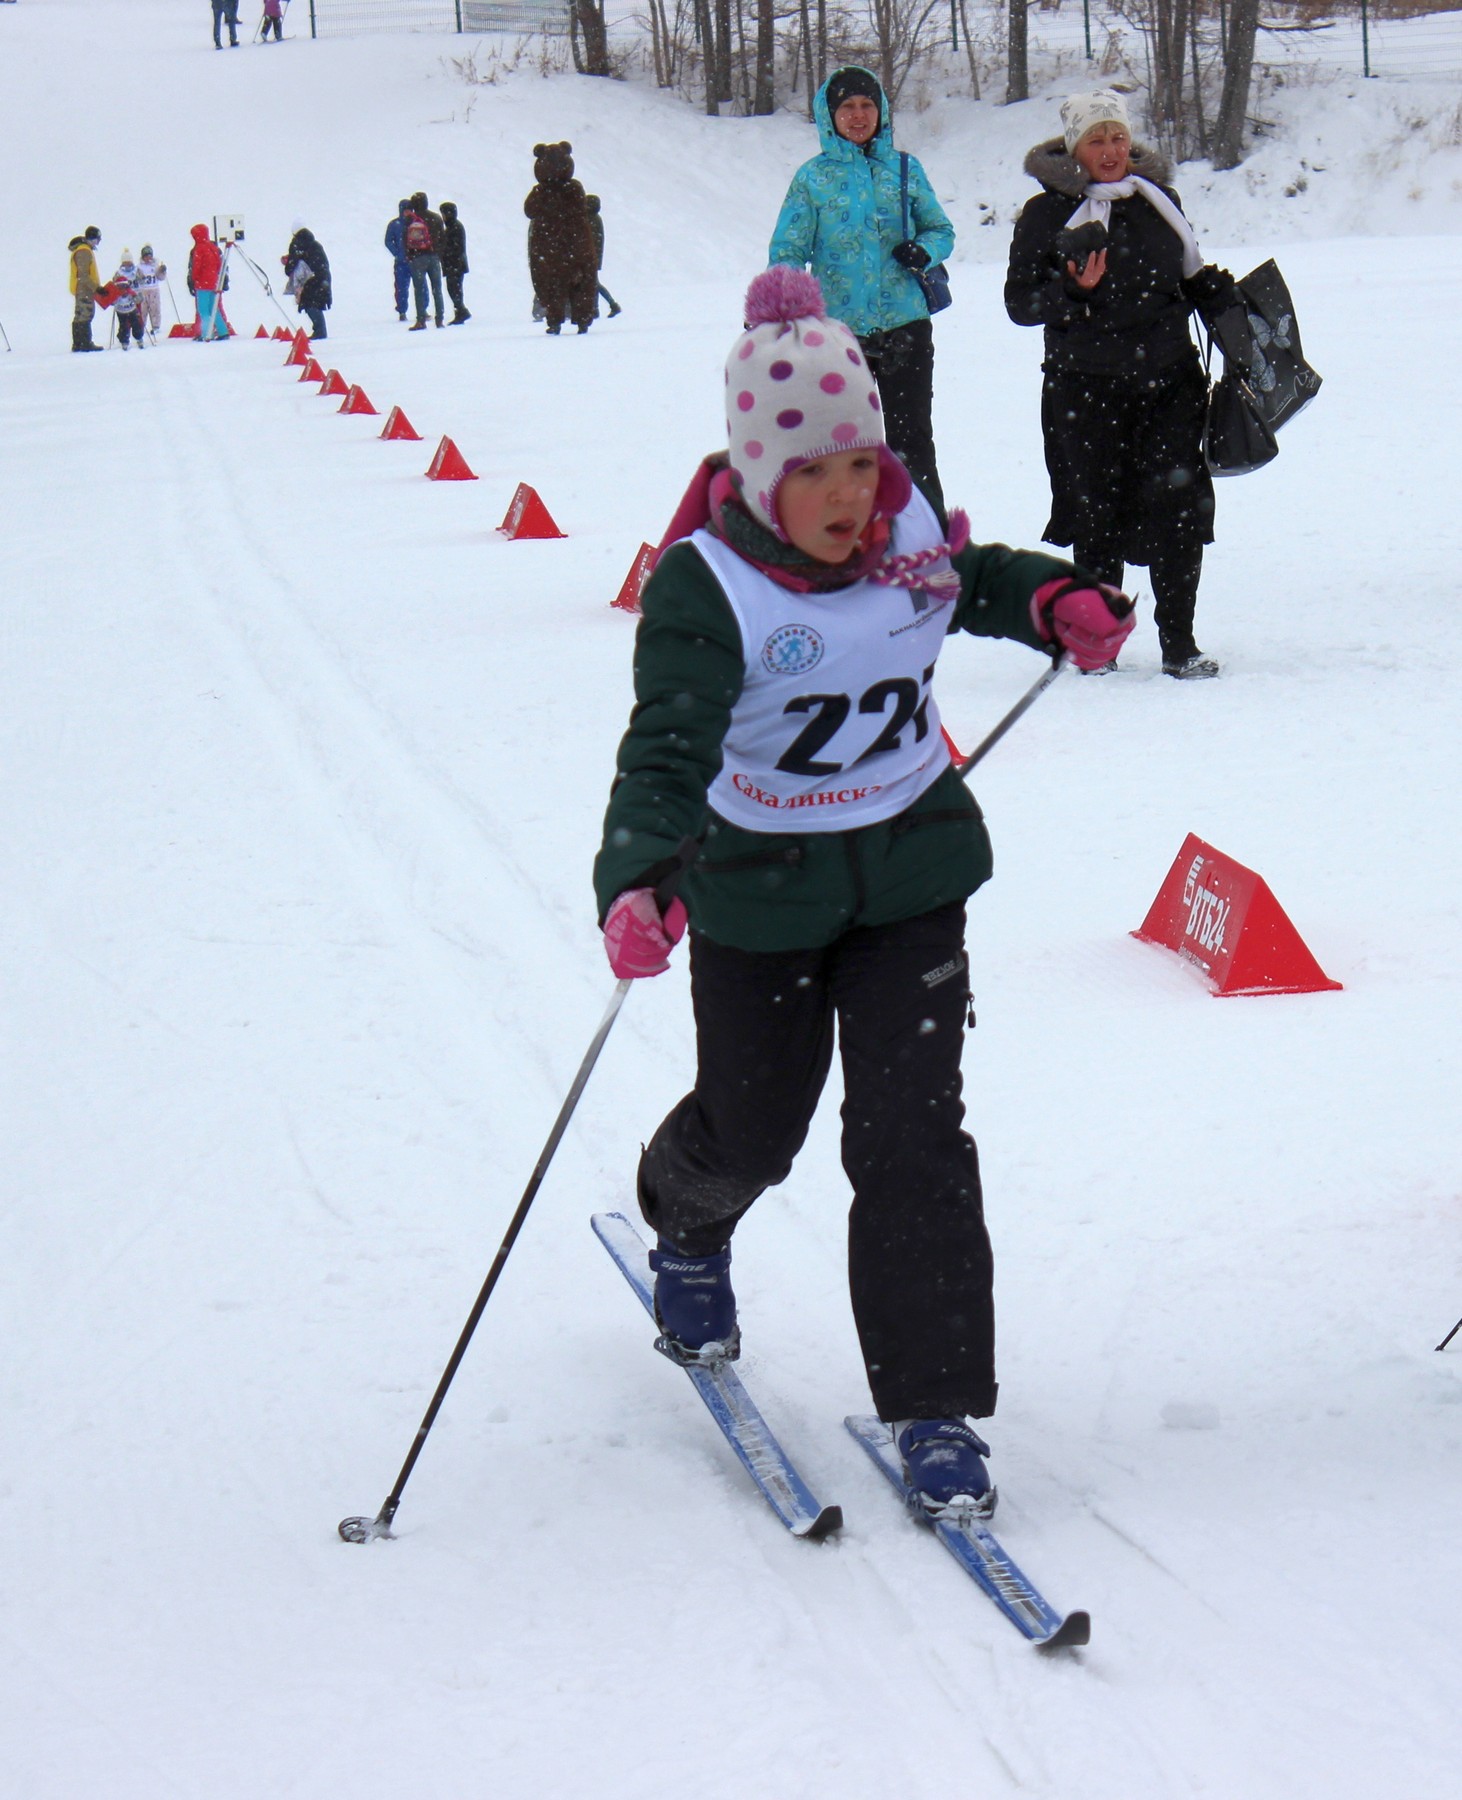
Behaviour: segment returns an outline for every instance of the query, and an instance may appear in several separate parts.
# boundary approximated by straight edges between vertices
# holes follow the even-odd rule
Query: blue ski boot
[[[948,1519],[952,1524],[991,1517],[998,1497],[983,1459],[991,1453],[988,1445],[964,1422],[954,1418],[901,1420],[894,1427],[895,1441],[903,1461],[906,1486],[906,1500],[911,1510],[930,1520]]]
[[[672,1360],[682,1364],[707,1364],[738,1359],[740,1347],[735,1298],[730,1279],[730,1248],[709,1257],[688,1257],[663,1238],[648,1257],[655,1276],[655,1316],[663,1331],[654,1346]]]

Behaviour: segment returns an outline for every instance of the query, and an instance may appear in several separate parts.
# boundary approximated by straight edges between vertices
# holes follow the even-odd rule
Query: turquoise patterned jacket
[[[792,179],[769,247],[768,262],[810,267],[821,285],[829,315],[846,323],[860,339],[929,316],[916,276],[894,261],[890,251],[904,237],[900,199],[901,171],[886,100],[879,129],[866,152],[837,135],[827,106],[826,82],[814,98],[814,114],[822,144],[822,153],[801,166]],[[954,231],[917,159],[909,158],[908,206],[911,234],[934,263],[944,261],[953,249]]]

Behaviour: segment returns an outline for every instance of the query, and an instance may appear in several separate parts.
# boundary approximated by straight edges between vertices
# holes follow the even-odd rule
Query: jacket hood
[[[194,225],[191,229],[191,235],[196,243],[200,244],[210,241],[210,235],[206,225],[200,223]]]
[[[1079,203],[1084,197],[1091,180],[1075,158],[1066,150],[1063,138],[1058,137],[1032,147],[1023,164],[1025,172],[1048,190],[1064,194]],[[1173,170],[1170,158],[1158,147],[1133,140],[1130,156],[1132,173],[1140,175],[1160,186],[1171,186]]]
[[[894,151],[891,112],[886,95],[872,72],[864,69],[878,88],[880,99],[880,125],[865,150],[838,135],[827,101],[828,80],[823,82],[814,99],[813,114],[819,133],[823,154],[846,162],[865,155],[887,162],[896,162],[897,158]],[[844,67],[862,67],[850,64]]]
[[[440,203],[440,211],[444,219],[455,220],[458,212],[457,204],[447,201]]]

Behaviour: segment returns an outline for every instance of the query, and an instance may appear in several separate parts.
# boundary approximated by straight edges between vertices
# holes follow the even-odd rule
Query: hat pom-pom
[[[789,265],[779,264],[769,268],[755,278],[748,289],[745,301],[745,321],[747,330],[768,323],[791,323],[804,318],[826,318],[826,311],[820,286],[814,275]]]

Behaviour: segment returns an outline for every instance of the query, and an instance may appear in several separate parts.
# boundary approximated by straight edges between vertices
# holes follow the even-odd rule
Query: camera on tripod
[[[240,215],[214,215],[212,236],[219,245],[230,245],[243,242],[245,237],[244,218]]]

